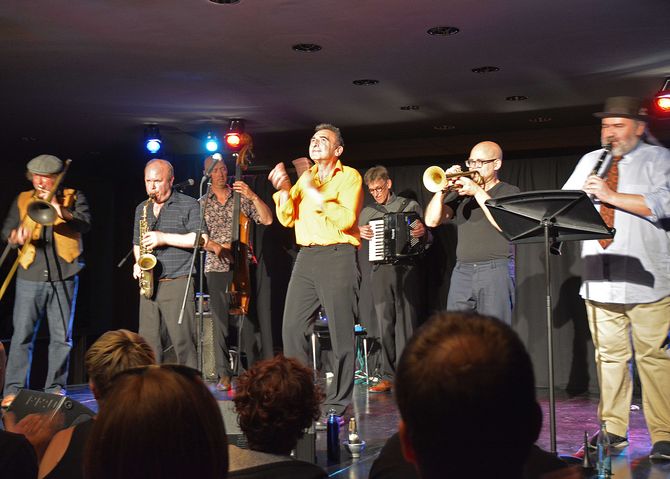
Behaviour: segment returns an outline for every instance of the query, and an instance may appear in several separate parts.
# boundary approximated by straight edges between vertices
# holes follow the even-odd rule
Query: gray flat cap
[[[27,170],[34,174],[51,175],[60,173],[63,168],[63,163],[58,157],[51,155],[43,154],[34,158],[27,163]]]

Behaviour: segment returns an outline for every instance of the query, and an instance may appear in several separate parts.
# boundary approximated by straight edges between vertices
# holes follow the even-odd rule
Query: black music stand
[[[556,453],[555,407],[553,365],[553,327],[551,298],[550,253],[560,242],[569,241],[612,238],[616,230],[606,225],[585,192],[566,190],[550,190],[524,193],[500,197],[486,201],[489,211],[501,229],[504,236],[513,244],[545,242],[545,274],[549,394],[550,430],[551,453]]]

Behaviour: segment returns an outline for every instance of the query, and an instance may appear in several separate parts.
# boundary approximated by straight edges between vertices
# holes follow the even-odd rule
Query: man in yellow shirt
[[[308,345],[311,324],[317,309],[322,306],[326,312],[333,353],[333,377],[327,389],[323,410],[325,416],[331,408],[341,417],[351,401],[354,376],[354,321],[356,317],[360,275],[356,261],[356,250],[360,243],[358,219],[362,204],[362,178],[355,169],[342,165],[339,159],[345,147],[338,127],[327,124],[316,125],[309,147],[309,154],[315,165],[301,175],[293,186],[282,162],[270,172],[268,177],[277,191],[273,196],[278,220],[283,226],[295,228],[296,243],[301,247],[294,265],[286,296],[282,330],[284,354],[309,364]]]

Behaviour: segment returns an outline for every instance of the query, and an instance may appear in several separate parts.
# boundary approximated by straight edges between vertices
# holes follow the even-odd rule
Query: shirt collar
[[[343,167],[341,162],[339,158],[338,158],[333,169],[330,174],[323,182],[319,182],[319,178],[317,173],[318,171],[318,164],[316,163],[310,168],[310,172],[311,172],[314,179],[318,184],[322,184],[326,183],[332,179],[338,171],[342,171]]]

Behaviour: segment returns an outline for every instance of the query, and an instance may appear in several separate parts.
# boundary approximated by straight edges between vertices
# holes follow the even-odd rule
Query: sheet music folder
[[[502,234],[513,244],[544,242],[544,225],[549,227],[551,237],[554,242],[612,238],[615,232],[614,228],[608,227],[585,192],[569,190],[544,190],[498,197],[485,201],[492,215],[502,230]]]

